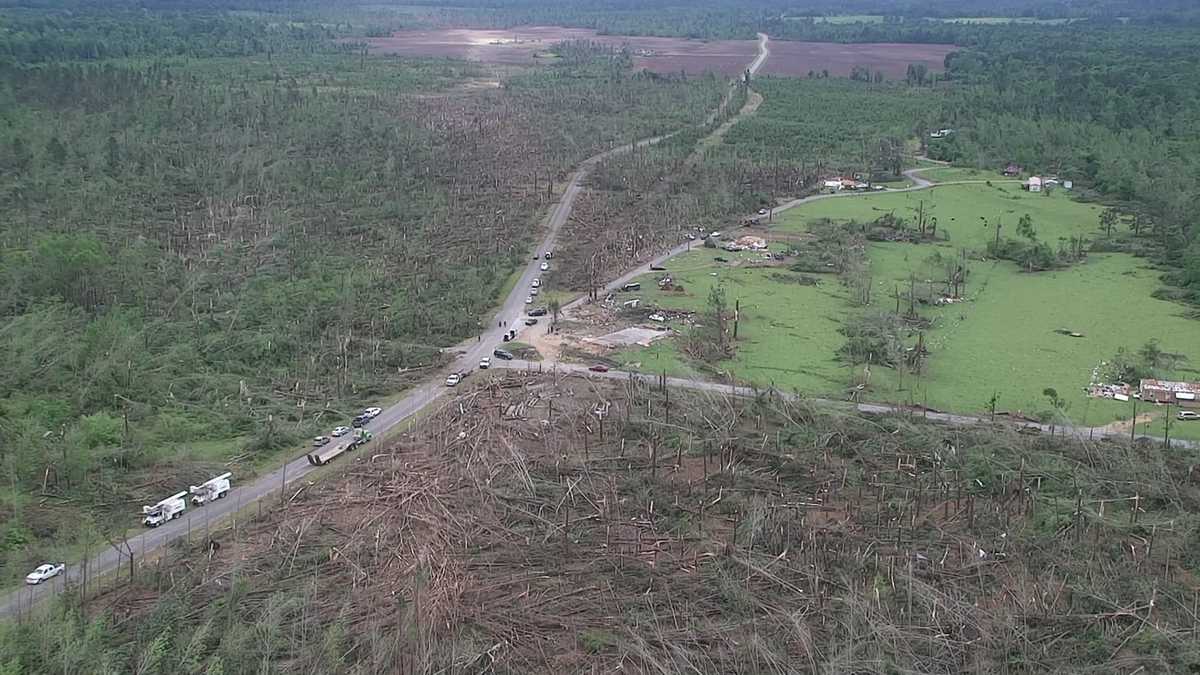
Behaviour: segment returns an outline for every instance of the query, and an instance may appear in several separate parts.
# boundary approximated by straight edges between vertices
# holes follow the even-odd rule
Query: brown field
[[[595,30],[557,27],[524,27],[510,30],[455,29],[401,32],[387,38],[369,38],[365,40],[373,53],[456,58],[487,63],[529,65],[547,61],[545,54],[555,43],[565,40],[589,40],[608,45],[627,46],[634,54],[634,66],[661,73],[685,72],[694,74],[711,71],[729,75],[739,74],[757,53],[757,42],[752,40],[703,41],[675,38],[598,35]],[[908,63],[924,63],[933,72],[941,72],[944,56],[955,49],[952,45],[867,44],[809,43],[772,41],[770,57],[764,67],[765,74],[804,76],[810,71],[828,70],[831,75],[848,75],[855,65],[883,72],[890,77],[903,77]]]
[[[828,70],[831,75],[840,76],[848,75],[854,66],[864,66],[873,72],[880,71],[890,79],[904,78],[909,63],[926,65],[930,72],[944,72],[944,57],[957,49],[954,45],[877,43],[857,44],[776,41],[770,43],[771,53],[762,70],[762,74],[805,77],[810,70],[817,72]]]

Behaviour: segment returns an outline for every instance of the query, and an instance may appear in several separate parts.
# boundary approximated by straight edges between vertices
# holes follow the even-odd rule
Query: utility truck
[[[157,527],[170,520],[180,517],[185,512],[187,492],[181,492],[162,500],[153,506],[142,506],[144,516],[143,523],[149,527]]]
[[[231,473],[228,472],[211,479],[199,486],[190,486],[189,491],[192,496],[191,500],[194,505],[203,505],[208,502],[225,497],[230,489],[230,483]]]

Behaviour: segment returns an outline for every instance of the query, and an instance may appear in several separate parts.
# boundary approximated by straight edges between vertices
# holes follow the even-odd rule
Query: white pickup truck
[[[65,569],[65,563],[47,563],[41,565],[25,577],[25,583],[33,585],[40,584],[62,573]]]

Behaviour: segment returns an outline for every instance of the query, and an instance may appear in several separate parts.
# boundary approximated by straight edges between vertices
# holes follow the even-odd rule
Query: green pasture
[[[1030,17],[953,17],[953,18],[936,19],[944,23],[987,25],[1020,24],[1025,25],[1059,25],[1067,23],[1072,19],[1064,18],[1042,19]]]
[[[816,23],[841,24],[872,23],[883,23],[885,18],[884,15],[838,15],[834,16],[788,16],[785,20],[794,21],[803,21],[810,20]]]
[[[1159,276],[1141,260],[1124,254],[1092,254],[1086,262],[1061,270],[1027,274],[1008,261],[988,260],[979,254],[994,235],[994,221],[999,218],[1004,236],[1014,236],[1017,219],[1028,212],[1041,239],[1056,247],[1061,236],[1097,237],[1099,207],[1075,202],[1062,191],[1046,196],[1022,192],[1016,184],[943,186],[921,191],[820,200],[783,214],[778,229],[803,230],[808,222],[821,218],[871,220],[890,210],[911,220],[920,202],[950,239],[935,244],[873,243],[869,249],[875,308],[893,310],[894,292],[906,293],[909,281],[936,278],[930,255],[958,256],[965,247],[971,258],[964,302],[919,310],[932,323],[924,336],[931,353],[920,379],[881,368],[872,369],[868,400],[918,403],[953,412],[981,413],[996,394],[999,408],[1036,416],[1050,409],[1042,390],[1053,387],[1066,402],[1065,415],[1077,424],[1100,425],[1132,416],[1131,404],[1089,399],[1083,394],[1095,368],[1123,347],[1135,351],[1153,336],[1166,351],[1184,353],[1189,359],[1174,376],[1195,379],[1200,368],[1200,324],[1183,316],[1182,306],[1152,298]],[[641,296],[650,304],[670,308],[704,311],[711,286],[723,284],[730,304],[742,303],[736,357],[716,365],[717,375],[830,397],[843,395],[853,373],[834,356],[843,339],[838,330],[847,316],[864,310],[853,306],[835,275],[816,275],[818,286],[793,283],[803,275],[757,263],[758,255],[699,249],[669,262],[670,274],[685,292],[659,292],[653,280],[662,273],[643,276]],[[694,376],[698,368],[680,353],[680,341],[671,341],[648,350],[630,349],[617,355],[622,364],[651,372]],[[1172,436],[1200,438],[1200,424],[1172,424]],[[1140,432],[1162,434],[1163,409],[1155,410],[1152,428]],[[1083,334],[1077,339],[1054,332],[1061,329]]]
[[[1003,182],[1016,180],[1001,175],[999,171],[971,168],[934,166],[936,167],[923,169],[918,175],[928,180],[938,183],[961,181],[984,181]]]
[[[640,278],[642,290],[636,293],[620,294],[620,298],[641,296],[648,304],[665,308],[703,312],[713,285],[723,285],[730,306],[740,303],[739,337],[734,358],[716,365],[721,375],[731,374],[739,380],[826,394],[838,391],[849,378],[849,370],[833,357],[841,338],[837,332],[847,308],[845,291],[834,275],[808,275],[819,279],[819,285],[809,286],[796,283],[802,276],[783,267],[760,266],[761,253],[732,253],[710,249],[698,249],[669,261],[668,268],[675,284],[684,286],[684,292],[660,291],[654,281],[664,273],[647,274]],[[696,367],[678,353],[678,341],[657,344],[651,350],[629,349],[616,355],[622,366],[634,366],[643,371],[685,376],[694,374]],[[728,263],[716,262],[717,257],[728,259]],[[685,332],[688,326],[675,326]]]
[[[984,184],[934,187],[926,190],[845,197],[815,201],[779,215],[778,229],[804,231],[807,223],[823,218],[870,222],[889,212],[912,222],[922,205],[927,213],[937,218],[938,232],[948,232],[952,246],[982,250],[995,235],[995,222],[1000,222],[1002,237],[1015,237],[1016,224],[1022,215],[1030,214],[1038,238],[1055,246],[1059,237],[1097,234],[1100,206],[1081,204],[1070,199],[1068,192],[1060,190],[1050,193],[1028,193],[1017,183],[997,182],[990,186]]]

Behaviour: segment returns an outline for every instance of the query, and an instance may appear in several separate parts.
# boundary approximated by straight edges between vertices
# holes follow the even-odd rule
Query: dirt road
[[[904,414],[930,421],[953,426],[961,426],[991,423],[988,419],[975,416],[937,412],[884,404],[860,403],[805,397],[805,399],[819,405],[847,407],[853,406],[859,413],[869,415]],[[657,385],[659,375],[613,370],[602,372],[592,372],[587,365],[564,363],[531,362],[514,360],[497,364],[500,368],[561,373],[584,377],[626,381],[632,379],[650,385]],[[1031,433],[1052,433],[1057,436],[1069,436],[1079,440],[1125,439],[1129,437],[1128,428],[1115,430],[1108,427],[1079,427],[1025,423],[1018,426]],[[768,389],[726,383],[667,377],[666,383],[668,387],[754,398]],[[1170,444],[1174,447],[1194,448],[1200,447],[1200,443],[1173,439]],[[775,395],[791,400],[798,399],[796,394],[774,390]],[[1136,439],[1161,443],[1160,437],[1138,434]]]

